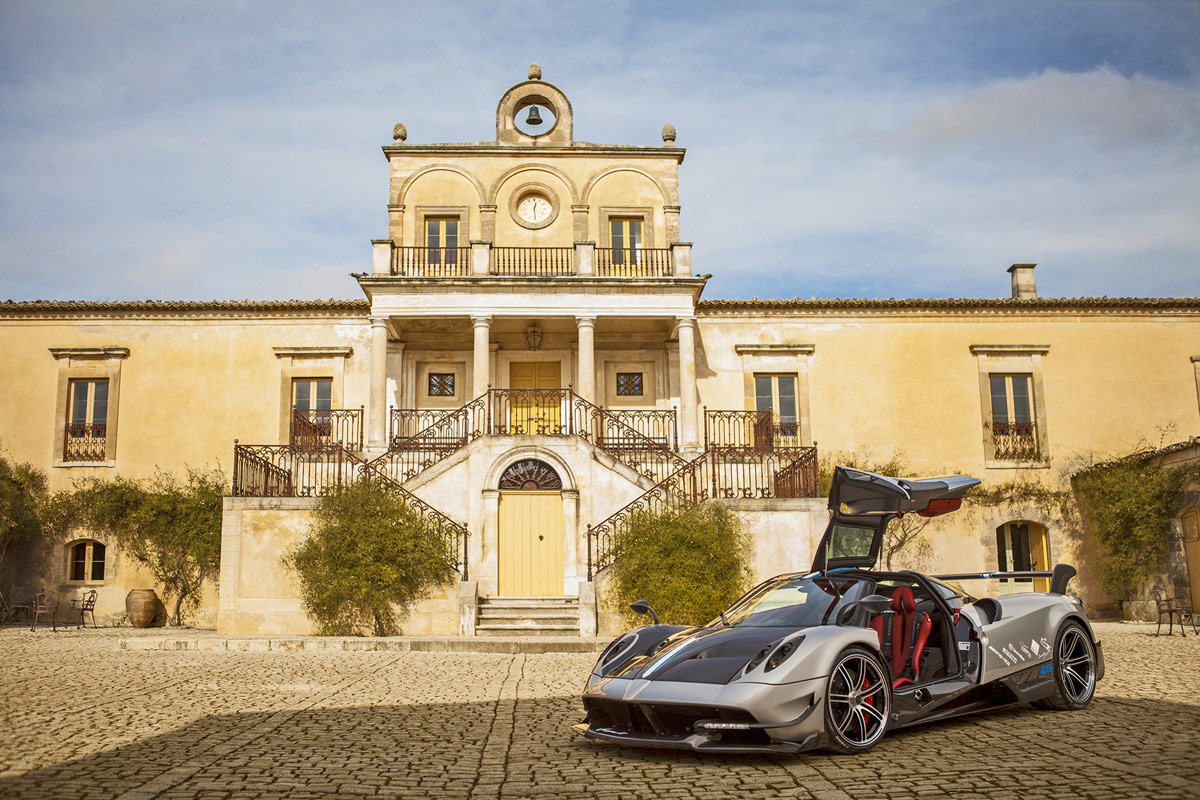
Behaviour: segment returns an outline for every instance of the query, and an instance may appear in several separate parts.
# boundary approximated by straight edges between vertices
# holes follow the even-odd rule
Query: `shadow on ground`
[[[691,752],[631,750],[580,739],[568,727],[580,717],[575,697],[492,703],[335,708],[209,716],[176,730],[0,780],[0,797],[14,798],[114,798],[132,790],[142,797],[191,798],[243,797],[298,798],[362,795],[389,797],[650,797],[678,794],[715,797],[766,796],[810,797],[835,787],[856,798],[938,791],[979,798],[1023,796],[1190,796],[1200,775],[1195,754],[1195,731],[1200,729],[1199,707],[1154,700],[1097,699],[1084,713],[1055,713],[1017,707],[891,733],[874,751],[857,757],[812,753],[795,756],[702,756]]]

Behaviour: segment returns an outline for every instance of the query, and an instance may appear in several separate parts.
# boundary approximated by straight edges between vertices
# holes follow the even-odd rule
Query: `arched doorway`
[[[548,463],[535,459],[523,459],[509,466],[499,480],[499,500],[498,595],[504,597],[542,597],[563,595],[564,562],[562,482],[560,476]]]
[[[1023,521],[1012,521],[999,526],[996,531],[1000,571],[1050,571],[1050,555],[1048,533],[1045,527],[1036,523]],[[1034,578],[1032,582],[1034,591],[1049,592],[1049,578]],[[1019,584],[1032,581],[1028,578],[1017,578],[1012,580]],[[1017,591],[1027,591],[1029,588],[1021,588]],[[1003,583],[1011,579],[1001,579]]]

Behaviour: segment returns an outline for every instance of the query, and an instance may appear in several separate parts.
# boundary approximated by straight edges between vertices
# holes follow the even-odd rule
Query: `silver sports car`
[[[755,587],[709,624],[696,628],[654,623],[623,634],[603,651],[588,680],[583,698],[587,718],[574,728],[583,736],[627,745],[721,752],[796,752],[821,747],[845,753],[863,752],[877,744],[888,730],[1008,704],[1031,702],[1042,708],[1077,710],[1087,706],[1104,671],[1103,653],[1078,598],[1065,593],[1075,569],[1061,563],[1051,572],[1018,572],[928,576],[909,571],[874,571],[887,524],[908,512],[931,517],[956,510],[977,479],[966,476],[919,480],[896,479],[839,466],[834,474],[829,501],[830,520],[809,573],[781,575]],[[954,585],[954,581],[988,577],[1050,578],[1050,590],[976,599]],[[645,603],[634,603],[634,610],[654,614]]]

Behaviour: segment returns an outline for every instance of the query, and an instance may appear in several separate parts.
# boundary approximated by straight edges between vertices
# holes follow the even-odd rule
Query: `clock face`
[[[558,216],[559,208],[553,190],[543,184],[531,183],[519,187],[514,191],[509,207],[513,219],[523,227],[534,230],[544,228],[552,224]]]
[[[517,209],[518,214],[522,221],[532,224],[544,223],[550,218],[553,208],[549,200],[539,194],[529,194],[519,202]]]

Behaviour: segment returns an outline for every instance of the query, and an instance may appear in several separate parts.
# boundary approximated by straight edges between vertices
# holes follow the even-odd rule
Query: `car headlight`
[[[598,660],[595,672],[603,674],[604,670],[616,662],[632,650],[639,638],[638,634],[631,632],[613,642],[603,651]]]
[[[768,672],[776,668],[794,652],[798,649],[805,637],[803,635],[785,642],[778,647],[767,659],[764,671]]]
[[[770,655],[775,644],[773,643],[761,649],[743,668],[739,674],[743,675],[747,674],[753,670],[766,659]]]

